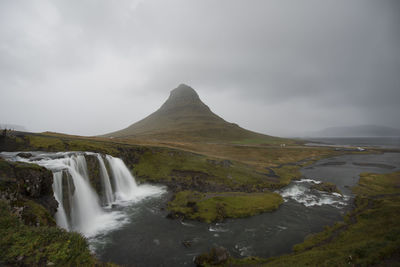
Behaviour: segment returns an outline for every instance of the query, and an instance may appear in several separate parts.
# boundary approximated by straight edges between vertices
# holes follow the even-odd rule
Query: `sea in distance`
[[[326,137],[322,138],[316,137],[305,137],[300,139],[308,141],[310,142],[306,145],[316,145],[339,146],[345,146],[370,147],[385,148],[389,148],[400,149],[400,137],[330,137],[332,138]]]

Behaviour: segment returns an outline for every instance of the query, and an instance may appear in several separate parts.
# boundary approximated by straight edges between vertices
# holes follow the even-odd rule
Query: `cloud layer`
[[[226,119],[253,130],[276,135],[292,135],[311,130],[332,126],[358,124],[379,124],[400,128],[400,15],[399,1],[347,0],[265,1],[191,0],[101,1],[87,0],[75,2],[67,1],[6,1],[0,1],[0,122],[20,124],[34,131],[48,130],[83,135],[96,135],[120,129],[142,118],[157,109],[168,96],[169,91],[183,82],[196,89],[204,101],[212,110]]]

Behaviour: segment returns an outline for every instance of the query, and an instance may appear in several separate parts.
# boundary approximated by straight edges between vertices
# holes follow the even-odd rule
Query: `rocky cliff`
[[[38,226],[41,225],[55,225],[54,215],[57,210],[58,204],[54,197],[52,186],[53,180],[53,176],[51,172],[43,167],[34,164],[10,162],[0,159],[0,199],[5,201],[9,204],[13,211],[25,224]]]

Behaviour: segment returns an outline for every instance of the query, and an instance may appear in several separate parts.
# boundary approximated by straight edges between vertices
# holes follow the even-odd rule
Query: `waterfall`
[[[68,171],[72,178],[74,184],[75,190],[74,194],[72,195],[71,216],[71,229],[84,233],[88,233],[96,221],[97,218],[103,215],[103,212],[100,206],[99,198],[93,189],[91,188],[87,174],[87,170],[85,157],[81,155],[75,156],[70,157],[68,163],[69,166]]]
[[[54,196],[59,205],[58,209],[55,215],[55,217],[57,224],[61,227],[65,229],[70,230],[66,215],[66,214],[63,203],[62,179],[63,173],[62,171],[58,171],[53,173],[53,186]]]
[[[133,177],[128,169],[124,163],[121,159],[117,158],[107,155],[106,158],[110,166],[113,178],[113,183],[115,190],[115,196],[117,200],[124,201],[133,199],[135,195],[135,191],[137,191],[137,185]]]
[[[6,153],[0,153],[1,156],[14,161],[23,161],[37,164],[45,167],[53,172],[53,186],[54,196],[59,204],[55,217],[57,225],[69,231],[76,231],[81,233],[87,237],[93,237],[100,233],[119,227],[124,224],[127,220],[122,212],[113,210],[111,204],[127,204],[144,198],[150,196],[160,195],[164,192],[164,188],[150,185],[137,185],[134,178],[122,160],[108,155],[105,156],[110,172],[107,170],[106,165],[101,154],[90,152],[60,152],[56,153],[46,152],[30,152],[33,156],[28,159],[15,156],[20,152],[10,152]],[[96,157],[99,164],[99,178],[95,174],[89,175],[85,155]],[[110,208],[104,209],[101,204]],[[101,194],[102,204],[98,194]],[[98,192],[93,189],[97,188]],[[98,188],[100,184],[102,188]]]
[[[77,154],[79,155],[74,156],[74,161],[76,165],[75,169],[81,174],[84,179],[88,180],[88,173],[86,161],[84,155],[83,155]]]
[[[95,155],[97,156],[99,163],[100,167],[101,181],[103,190],[104,202],[105,205],[109,205],[115,200],[112,189],[109,176],[102,157],[100,154]]]

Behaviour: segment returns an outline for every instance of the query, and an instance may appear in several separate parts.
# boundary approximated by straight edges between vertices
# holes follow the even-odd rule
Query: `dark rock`
[[[228,259],[229,259],[230,255],[227,249],[223,247],[214,247],[207,253],[205,253],[195,257],[194,262],[197,266],[218,265],[224,264]]]
[[[313,184],[311,187],[311,189],[316,189],[314,190],[322,191],[330,193],[337,193],[342,194],[335,184],[330,183],[326,182],[322,182],[318,184]]]
[[[32,154],[27,152],[20,152],[22,153],[18,153],[17,156],[20,157],[24,158],[28,158],[32,157]]]
[[[188,201],[186,206],[189,207],[194,207],[196,204],[196,202],[194,201]]]
[[[57,211],[58,203],[55,199],[52,187],[53,181],[53,176],[52,172],[43,167],[34,164],[4,161],[0,159],[0,198],[6,200],[10,205],[12,209],[19,218],[31,225],[39,225],[38,222],[50,225],[54,223],[53,217]]]
[[[87,166],[88,171],[89,181],[92,186],[95,190],[98,195],[99,195],[100,199],[103,199],[103,193],[101,181],[100,165],[97,156],[93,155],[85,155],[85,158]]]
[[[183,214],[179,212],[171,212],[167,214],[166,217],[166,218],[171,219],[182,219],[184,218],[184,214]]]
[[[63,171],[62,176],[62,200],[61,200],[68,220],[70,220],[71,208],[71,203],[70,199],[71,199],[75,191],[75,186],[73,180],[71,176],[67,171]]]
[[[187,248],[191,247],[192,245],[192,241],[186,240],[184,241],[182,241],[183,246]]]

